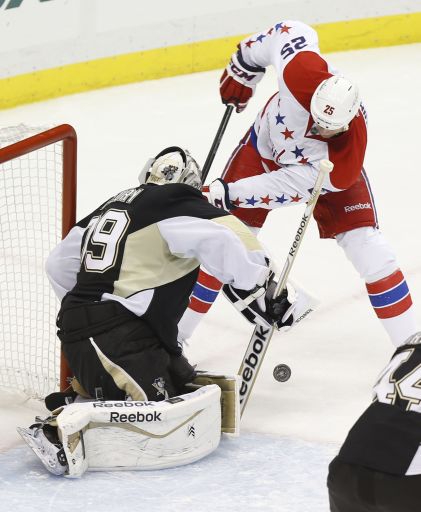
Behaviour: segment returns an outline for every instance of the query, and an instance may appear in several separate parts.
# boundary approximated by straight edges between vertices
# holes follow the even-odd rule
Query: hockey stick
[[[228,122],[233,111],[234,107],[233,105],[227,105],[224,114],[217,132],[210,150],[202,170],[202,184],[204,184],[214,159],[227,126]]]
[[[276,327],[266,328],[256,325],[245,353],[238,373],[242,380],[240,388],[240,410],[242,415],[249,398],[268,347],[272,336]],[[274,292],[274,297],[278,296],[286,286],[288,278],[299,248],[322,189],[325,176],[333,170],[333,164],[328,160],[321,160],[319,171],[315,184],[291,246]]]

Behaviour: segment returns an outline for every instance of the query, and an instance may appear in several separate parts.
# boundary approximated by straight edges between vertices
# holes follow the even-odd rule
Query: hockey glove
[[[235,208],[235,205],[232,204],[229,197],[229,189],[228,184],[221,179],[215,179],[209,186],[208,198],[209,202],[215,206],[215,207],[229,211]]]
[[[273,272],[270,272],[268,279],[264,285],[257,285],[255,289],[248,291],[237,289],[230,285],[224,285],[222,289],[225,296],[249,322],[260,325],[266,328],[273,326],[279,330],[287,330],[307,316],[315,307],[319,302],[305,290],[288,282],[287,287],[276,297],[272,297],[276,287],[276,283]]]
[[[251,290],[243,290],[236,288],[229,284],[224,285],[222,289],[224,295],[245,318],[250,322],[268,328],[274,326],[278,329],[283,326],[282,319],[292,304],[287,300],[286,294],[280,296],[275,299],[273,297],[273,291],[276,284],[273,278],[274,274],[271,270],[269,276],[263,284],[258,284]],[[291,325],[292,321],[288,317],[286,325]]]
[[[244,110],[253,94],[257,83],[261,80],[265,72],[264,68],[250,66],[245,63],[242,57],[240,48],[237,53],[233,54],[229,63],[222,75],[220,81],[220,93],[222,101],[225,105],[230,104],[235,106],[238,113]]]
[[[170,354],[170,360],[169,371],[174,384],[177,390],[177,394],[184,391],[184,386],[195,378],[196,374],[195,368],[188,362],[187,358],[183,355],[174,355]]]

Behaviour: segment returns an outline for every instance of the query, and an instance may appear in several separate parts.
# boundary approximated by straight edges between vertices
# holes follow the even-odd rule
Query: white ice
[[[322,302],[319,310],[292,332],[274,337],[242,422],[243,435],[238,439],[223,439],[216,453],[195,464],[177,469],[139,473],[88,473],[78,482],[50,476],[14,432],[16,426],[27,426],[43,406],[3,393],[0,398],[0,511],[55,510],[182,511],[186,510],[235,512],[242,510],[296,512],[320,512],[328,510],[325,486],[327,466],[350,427],[369,402],[371,385],[394,349],[372,311],[362,282],[333,240],[319,240],[314,222],[303,244],[292,275],[319,295]],[[203,164],[223,112],[218,93],[219,71],[215,71],[113,88],[48,101],[0,112],[1,125],[71,123],[79,135],[78,214],[80,218],[117,191],[134,185],[143,162],[164,147],[175,144],[187,147]],[[400,265],[406,275],[421,322],[421,241],[419,219],[421,176],[418,121],[421,117],[419,97],[421,74],[414,63],[421,61],[421,44],[333,54],[328,58],[346,74],[359,82],[369,114],[369,144],[365,163],[375,195],[382,229],[398,253]],[[196,332],[188,349],[190,359],[202,368],[236,373],[252,329],[221,297]],[[266,99],[276,88],[275,77],[269,72],[246,111],[231,120],[210,174],[217,178],[231,152]],[[278,261],[282,262],[300,217],[300,206],[273,212],[260,236]],[[281,384],[272,379],[273,367],[283,361],[291,366],[293,374],[289,382]]]

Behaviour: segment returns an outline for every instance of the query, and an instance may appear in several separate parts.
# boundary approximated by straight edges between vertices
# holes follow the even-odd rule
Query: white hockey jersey
[[[331,139],[324,139],[312,131],[314,122],[310,114],[310,104],[312,95],[320,83],[338,72],[321,57],[315,30],[300,21],[281,21],[269,29],[244,40],[240,43],[237,58],[243,66],[251,72],[262,71],[269,65],[273,65],[277,72],[279,91],[271,97],[263,109],[259,113],[250,132],[251,141],[260,155],[268,170],[277,172],[280,168],[287,169],[292,165],[298,174],[303,174],[317,171],[320,160],[327,158],[334,163],[334,170],[326,187],[330,191],[344,190],[353,185],[360,175],[363,164],[367,140],[365,109],[361,106],[357,117],[351,122],[349,130]],[[256,193],[265,192],[265,176],[261,176],[262,190],[255,181]],[[233,196],[241,195],[241,190],[233,191]],[[257,206],[265,208],[265,204]]]

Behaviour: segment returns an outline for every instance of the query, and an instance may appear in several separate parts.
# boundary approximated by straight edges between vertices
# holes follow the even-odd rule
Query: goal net
[[[48,130],[20,125],[15,127],[0,129],[0,386],[21,391],[31,397],[42,398],[59,387],[60,375],[60,346],[55,334],[55,319],[59,304],[52,291],[44,270],[46,256],[75,223],[76,169],[76,134],[70,125],[62,125]]]

